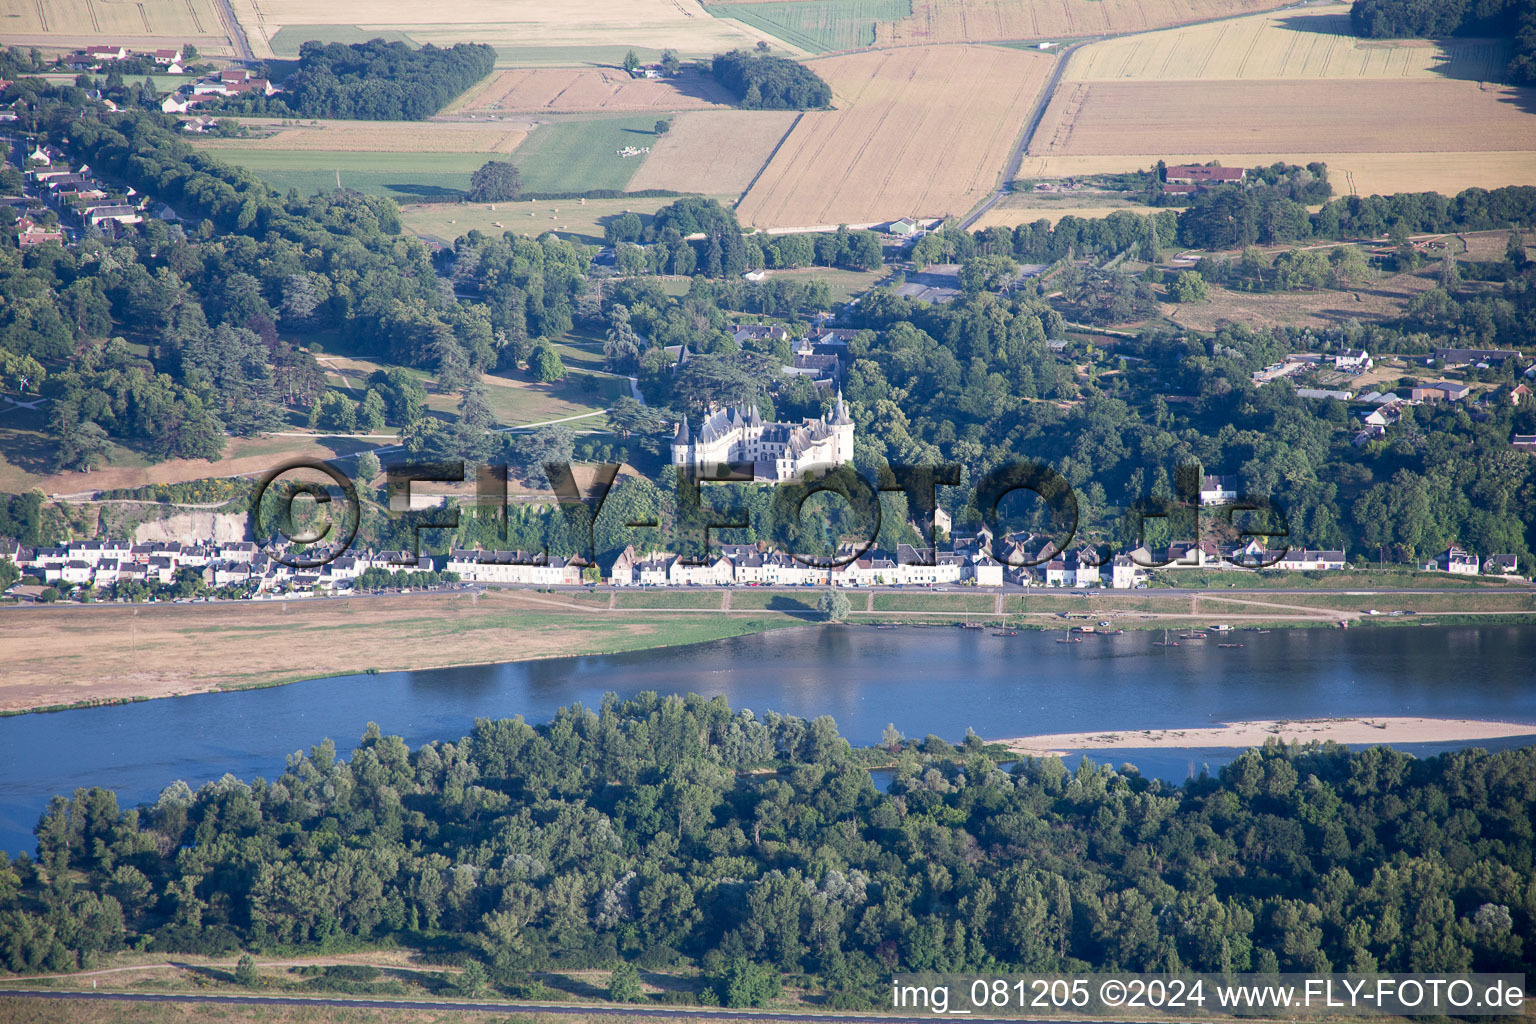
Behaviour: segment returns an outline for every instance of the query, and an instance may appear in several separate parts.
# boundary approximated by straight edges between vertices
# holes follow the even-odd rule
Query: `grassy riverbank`
[[[23,607],[0,609],[0,626],[7,638],[7,671],[0,683],[0,714],[274,685],[341,674],[439,668],[685,645],[815,622],[816,589],[737,588],[730,590],[551,592],[500,589],[477,594],[445,592],[327,600],[315,599],[234,603]],[[1058,629],[1107,621],[1119,629],[1174,629],[1223,623],[1239,628],[1334,628],[1338,626],[1493,625],[1536,623],[1536,593],[1524,588],[1497,587],[1452,593],[1172,591],[1041,591],[1001,593],[978,591],[850,591],[850,624],[978,624],[986,628]]]

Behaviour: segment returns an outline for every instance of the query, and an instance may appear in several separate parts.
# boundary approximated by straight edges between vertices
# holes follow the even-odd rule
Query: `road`
[[[1080,47],[1093,40],[1083,40],[1072,44],[1061,51],[1051,77],[1044,88],[1031,113],[1029,120],[1010,154],[998,186],[990,196],[976,209],[959,223],[959,230],[967,230],[1006,195],[1012,191],[1012,183],[1017,178],[1022,160],[1065,72],[1072,54]]]
[[[244,30],[236,16],[229,0],[217,0],[219,16],[224,25],[226,33],[235,51],[236,56],[243,61],[254,62],[256,58]]]
[[[307,1006],[354,1009],[396,1010],[420,1012],[533,1013],[620,1016],[685,1020],[727,1020],[770,1022],[830,1022],[834,1024],[912,1024],[914,1020],[931,1019],[937,1014],[915,1012],[907,1016],[843,1013],[735,1010],[716,1008],[691,1009],[654,1006],[625,1006],[489,1001],[470,1002],[442,1000],[379,1000],[358,998],[203,994],[80,992],[0,989],[0,997],[217,1005],[262,1006]],[[968,1016],[968,1020],[993,1024],[1049,1024],[1024,1018],[995,1018]],[[1107,1024],[1092,1021],[1073,1024]]]

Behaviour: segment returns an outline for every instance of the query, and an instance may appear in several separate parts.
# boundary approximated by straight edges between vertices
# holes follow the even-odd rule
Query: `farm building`
[[[1178,165],[1165,168],[1164,180],[1167,184],[1193,186],[1207,186],[1243,183],[1246,169],[1234,167],[1195,165]]]

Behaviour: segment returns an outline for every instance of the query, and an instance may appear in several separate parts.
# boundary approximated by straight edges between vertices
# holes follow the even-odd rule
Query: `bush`
[[[523,192],[518,168],[509,162],[501,161],[488,161],[472,174],[469,195],[470,200],[476,202],[491,202],[512,201],[518,199]]]

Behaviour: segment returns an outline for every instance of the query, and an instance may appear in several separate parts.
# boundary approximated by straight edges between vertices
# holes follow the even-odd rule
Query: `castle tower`
[[[690,437],[690,432],[686,415],[680,421],[673,439],[671,453],[671,461],[673,466],[682,466],[689,465],[692,461],[692,447]]]
[[[829,422],[835,437],[835,459],[839,464],[852,462],[854,455],[853,446],[854,424],[848,412],[839,387],[833,412]]]

